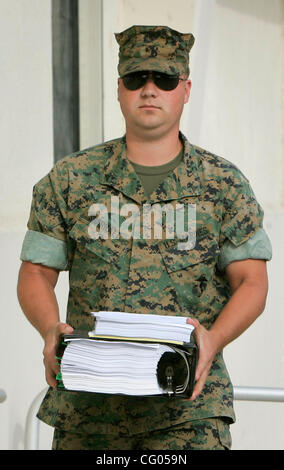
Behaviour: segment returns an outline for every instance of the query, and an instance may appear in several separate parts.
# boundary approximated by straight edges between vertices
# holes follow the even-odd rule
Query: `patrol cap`
[[[191,33],[184,34],[165,26],[151,26],[135,25],[120,33],[114,34],[119,45],[119,55],[118,72],[121,77],[135,71],[153,70],[173,75],[189,75],[189,53],[194,43],[195,39]]]

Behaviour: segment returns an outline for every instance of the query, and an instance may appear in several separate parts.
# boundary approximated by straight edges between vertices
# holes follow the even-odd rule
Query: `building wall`
[[[193,143],[212,151],[237,164],[250,180],[255,192],[265,211],[265,227],[272,240],[274,257],[268,266],[270,282],[270,290],[265,312],[248,331],[226,348],[224,353],[234,385],[284,387],[283,314],[284,297],[281,280],[284,253],[282,231],[284,227],[283,192],[284,155],[283,96],[283,22],[284,0],[205,0],[176,0],[173,7],[173,0],[145,0],[141,3],[133,0],[80,0],[80,18],[81,148],[119,136],[125,131],[117,99],[117,60],[118,48],[113,34],[135,24],[165,24],[184,32],[193,32],[197,39],[191,55],[191,76],[193,83],[191,99],[185,108],[182,123],[182,130]],[[49,171],[53,163],[52,102],[51,1],[39,2],[35,0],[0,0],[0,30],[2,49],[0,65],[0,98],[3,112],[0,127],[3,154],[0,160],[1,180],[0,190],[1,206],[0,248],[2,261],[1,276],[1,308],[3,320],[0,334],[1,370],[0,388],[6,389],[7,399],[0,406],[0,449],[23,449],[25,420],[29,406],[36,394],[45,387],[42,359],[43,344],[39,335],[29,324],[22,314],[16,298],[16,288],[20,249],[26,228],[33,184]],[[233,449],[284,449],[283,433],[284,413],[282,404],[268,403],[236,402],[237,423],[232,426]],[[57,289],[62,319],[65,315],[67,292],[67,274],[61,276]],[[42,423],[40,429],[40,448],[49,449],[53,430]]]
[[[0,0],[0,36],[1,40],[0,87],[1,117],[0,121],[1,151],[0,165],[1,183],[0,187],[1,207],[0,245],[1,255],[1,294],[0,299],[2,323],[0,331],[0,356],[1,372],[0,387],[6,391],[7,397],[6,401],[0,404],[0,449],[23,449],[24,429],[27,410],[36,393],[45,386],[44,374],[42,366],[42,342],[39,335],[28,323],[21,312],[16,296],[17,273],[20,265],[19,255],[30,208],[32,185],[50,170],[53,162],[52,103],[52,77],[51,2],[47,0],[41,3],[35,0]]]

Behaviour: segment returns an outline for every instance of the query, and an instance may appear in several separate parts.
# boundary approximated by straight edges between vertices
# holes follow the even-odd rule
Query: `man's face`
[[[180,81],[175,89],[170,91],[164,91],[157,87],[150,76],[145,85],[137,90],[128,90],[124,85],[122,79],[118,78],[118,98],[126,123],[126,130],[131,132],[138,136],[146,138],[156,138],[165,134],[174,129],[179,129],[179,122],[183,110],[184,104],[188,102],[190,94],[191,84],[191,80]]]

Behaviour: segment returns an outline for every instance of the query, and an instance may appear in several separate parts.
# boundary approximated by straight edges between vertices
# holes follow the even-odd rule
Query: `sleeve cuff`
[[[36,264],[40,264],[60,270],[67,270],[68,263],[67,252],[67,244],[63,241],[36,231],[28,230],[25,236],[22,247],[20,258],[23,261],[28,261]]]
[[[270,261],[272,257],[272,248],[271,243],[264,229],[260,227],[254,236],[244,243],[236,247],[233,243],[228,240],[225,241],[221,249],[220,256],[219,255],[217,266],[220,271],[223,271],[227,265],[233,261],[238,261],[248,259],[261,259],[265,260]]]

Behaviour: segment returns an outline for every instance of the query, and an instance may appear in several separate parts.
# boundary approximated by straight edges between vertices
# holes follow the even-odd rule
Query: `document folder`
[[[160,340],[149,338],[112,337],[108,336],[92,337],[86,332],[75,330],[72,334],[63,336],[57,355],[60,367],[60,372],[57,376],[58,390],[81,391],[93,393],[106,393],[120,395],[143,396],[185,397],[189,398],[193,391],[196,367],[198,358],[198,349],[192,334],[189,343]],[[99,351],[94,355],[94,362],[101,360],[107,371],[107,363],[114,364],[113,375],[109,372],[102,373],[101,369],[95,370],[89,352],[92,348]],[[129,355],[129,366],[123,371],[127,376],[121,377],[122,391],[116,383],[116,377],[119,377],[120,364],[122,364],[122,355],[120,358],[120,350],[125,360],[125,350]],[[151,385],[147,388],[146,383],[150,378],[145,379],[145,393],[143,375],[144,365],[146,369],[152,365]],[[77,352],[70,359],[66,359],[68,350],[73,345]],[[141,380],[139,381],[140,348],[145,355],[141,363]],[[158,357],[157,362],[147,359],[147,354],[153,351],[154,357]],[[106,352],[105,360],[101,355],[100,347]],[[83,358],[83,354],[87,354],[88,366]],[[101,385],[96,390],[96,382],[98,378]],[[131,369],[138,377],[134,379],[131,375]],[[81,344],[83,353],[80,361],[81,353],[80,352]],[[114,356],[110,354],[114,349]],[[69,380],[69,371],[71,380]],[[127,387],[129,382],[129,390]]]

